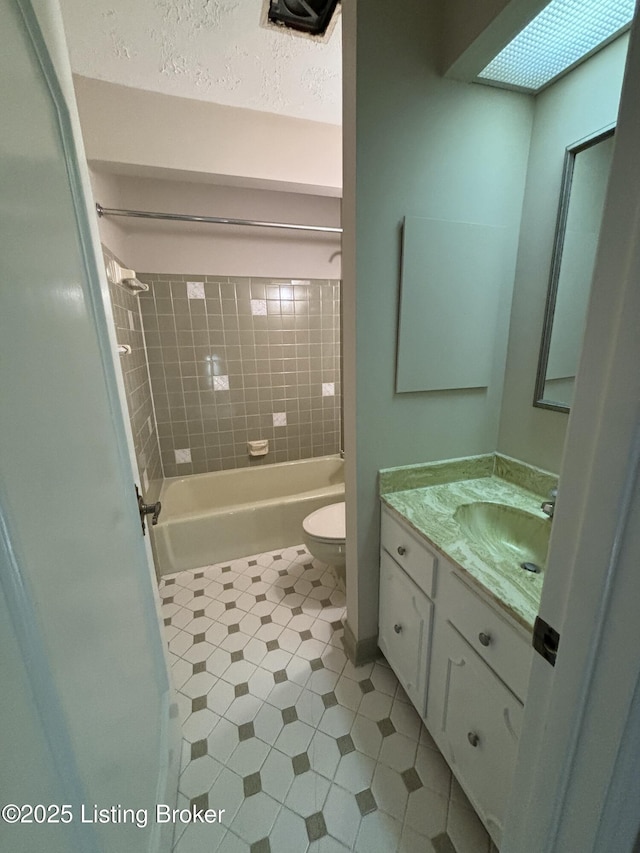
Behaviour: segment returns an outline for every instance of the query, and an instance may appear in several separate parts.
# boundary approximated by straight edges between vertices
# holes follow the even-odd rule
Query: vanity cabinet
[[[383,504],[381,522],[379,645],[494,841],[501,842],[503,818],[516,759],[526,692],[533,651],[528,632],[508,617],[489,596],[467,580],[464,574],[436,552]]]
[[[517,756],[523,709],[533,652],[527,632],[506,619],[490,601],[470,586],[454,567],[442,561],[440,574],[430,667],[430,691],[426,719],[430,732],[494,841],[499,845],[502,835],[504,813]]]
[[[415,707],[423,718],[426,713],[430,650],[433,618],[433,593],[437,560],[436,556],[412,530],[383,508],[381,524],[380,592],[378,644]]]
[[[502,836],[503,817],[516,760],[524,706],[474,650],[448,619],[438,622],[434,639],[434,655],[432,663],[429,715],[431,733],[494,841],[499,844]]]
[[[417,710],[424,717],[426,710],[426,693],[433,607],[432,601],[424,594],[404,571],[384,550],[381,555],[379,629],[378,644]]]
[[[425,594],[432,598],[434,589],[437,557],[428,547],[425,542],[406,525],[393,516],[384,506],[381,517],[381,554],[386,552],[418,586]]]
[[[438,593],[438,606],[440,610],[477,653],[523,703],[526,695],[533,654],[530,635],[523,628],[508,621],[488,599],[483,597],[463,579],[452,566],[443,564]]]

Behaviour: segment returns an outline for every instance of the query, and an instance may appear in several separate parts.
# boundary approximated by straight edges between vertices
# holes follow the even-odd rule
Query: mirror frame
[[[544,393],[555,310],[569,204],[576,156],[583,151],[614,135],[616,126],[612,124],[567,147],[565,153],[558,211],[553,248],[551,268],[547,293],[534,392],[533,406],[550,410],[569,413],[570,408],[568,404],[546,399]]]

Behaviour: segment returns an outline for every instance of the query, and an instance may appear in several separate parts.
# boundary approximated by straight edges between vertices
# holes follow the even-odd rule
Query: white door
[[[556,667],[534,655],[514,786],[501,853],[629,853],[636,848],[640,823],[640,789],[637,782],[640,754],[640,442],[640,25],[637,14],[631,37],[611,174],[596,262],[584,345],[570,418],[540,615],[561,634]]]
[[[0,441],[0,806],[69,806],[63,813],[51,807],[45,817],[59,823],[39,823],[44,813],[21,812],[31,823],[0,821],[0,850],[16,853],[80,853],[160,850],[167,845],[171,829],[155,824],[153,806],[176,797],[171,751],[170,690],[157,609],[157,597],[136,510],[132,472],[101,291],[107,285],[98,270],[99,242],[89,215],[88,183],[59,14],[50,0],[35,0],[41,13],[37,17],[29,0],[0,0]],[[91,823],[94,807],[112,810],[111,823]],[[142,810],[125,822],[116,808]]]

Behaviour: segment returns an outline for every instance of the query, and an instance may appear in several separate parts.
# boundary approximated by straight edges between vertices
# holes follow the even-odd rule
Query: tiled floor
[[[175,853],[338,853],[351,850],[368,853],[489,853],[489,839],[385,659],[356,669],[347,661],[342,646],[344,596],[327,570],[300,546],[164,577],[160,585],[174,684],[177,690],[184,735],[178,806],[188,808],[190,804],[225,810],[221,824],[176,824]]]

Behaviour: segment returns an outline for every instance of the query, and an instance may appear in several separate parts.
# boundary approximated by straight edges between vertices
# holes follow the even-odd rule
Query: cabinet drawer
[[[404,570],[428,596],[433,597],[437,558],[418,537],[390,514],[383,505],[381,516],[381,546]]]
[[[446,611],[451,622],[479,655],[485,660],[522,702],[526,696],[533,651],[530,639],[521,633],[504,619],[474,591],[467,586],[454,572],[449,572],[443,590],[446,600]]]
[[[381,555],[379,625],[378,644],[421,716],[426,713],[426,698],[433,604],[400,567],[383,551]]]

